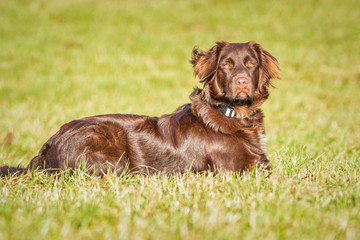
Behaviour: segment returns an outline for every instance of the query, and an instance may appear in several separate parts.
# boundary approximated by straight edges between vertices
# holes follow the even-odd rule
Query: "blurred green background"
[[[67,1],[45,0],[0,0],[0,164],[25,165],[39,150],[42,144],[66,122],[86,116],[108,113],[129,113],[156,116],[171,112],[181,105],[190,101],[188,97],[194,87],[201,86],[193,75],[189,62],[192,48],[197,46],[205,50],[213,46],[216,41],[243,42],[255,40],[279,60],[282,72],[282,80],[275,80],[269,100],[263,105],[268,141],[269,156],[276,170],[275,176],[291,176],[303,171],[317,171],[318,176],[333,176],[335,185],[339,186],[347,179],[354,179],[359,173],[360,143],[360,115],[359,111],[360,95],[360,1],[356,0],[299,0],[238,1],[234,0],[212,1],[199,0],[169,1],[123,0],[90,1],[80,0]],[[351,182],[346,191],[353,193],[349,198],[359,201],[359,181]],[[345,207],[349,217],[359,213],[359,203]],[[348,220],[355,226],[360,221],[357,217]],[[339,227],[331,224],[324,232]],[[347,235],[342,231],[342,237],[352,238],[357,235]],[[358,233],[350,226],[350,233]],[[320,186],[326,188],[320,180]]]

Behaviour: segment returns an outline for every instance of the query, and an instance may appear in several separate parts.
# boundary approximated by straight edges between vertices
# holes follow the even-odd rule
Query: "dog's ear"
[[[255,50],[258,56],[259,64],[259,80],[258,87],[257,91],[262,92],[266,91],[267,87],[270,85],[272,86],[270,79],[281,79],[279,64],[276,58],[273,56],[268,52],[261,47],[261,45],[255,42],[249,42],[250,46]]]
[[[216,45],[207,51],[201,51],[195,47],[193,50],[192,54],[192,58],[190,62],[191,63],[193,64],[194,71],[194,75],[198,76],[200,82],[204,82],[212,78],[216,71],[218,66],[218,60],[219,54],[222,48],[228,43],[224,41],[220,42],[217,42]]]

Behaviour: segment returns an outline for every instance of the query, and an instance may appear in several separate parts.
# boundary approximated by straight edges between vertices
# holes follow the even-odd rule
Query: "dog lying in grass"
[[[270,79],[280,79],[279,66],[277,59],[255,42],[241,43],[230,43],[223,41],[218,43],[207,51],[193,50],[191,62],[194,68],[194,73],[204,85],[202,89],[195,88],[190,96],[191,102],[179,107],[175,112],[158,117],[120,114],[113,114],[88,117],[67,123],[43,145],[38,155],[33,158],[26,168],[11,167],[5,166],[1,167],[1,176],[23,173],[35,169],[45,169],[50,173],[72,169],[85,160],[85,167],[95,174],[101,176],[110,170],[119,175],[126,169],[131,172],[150,174],[158,171],[168,173],[184,172],[190,169],[194,172],[219,169],[241,172],[251,167],[257,167],[269,170],[271,167],[266,155],[265,132],[262,113],[260,107],[269,95],[268,88],[271,84]]]

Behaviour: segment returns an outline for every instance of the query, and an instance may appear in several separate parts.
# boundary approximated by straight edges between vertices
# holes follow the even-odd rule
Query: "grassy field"
[[[254,39],[278,59],[281,65],[283,79],[274,82],[276,87],[263,107],[268,138],[268,151],[274,170],[269,178],[258,172],[250,172],[241,177],[226,172],[215,176],[207,173],[168,177],[159,175],[149,177],[109,176],[103,179],[96,179],[81,171],[74,175],[55,179],[36,172],[27,176],[0,179],[0,239],[360,239],[360,34],[359,30],[360,0],[283,1],[279,0],[257,1],[224,1],[186,0],[182,1],[110,0],[103,1],[1,0],[0,5],[0,165],[4,164],[25,166],[39,150],[42,144],[66,122],[86,116],[107,113],[131,113],[155,116],[171,112],[187,101],[193,87],[199,86],[188,62],[192,48],[196,45],[203,49],[213,46],[215,41],[246,42]]]

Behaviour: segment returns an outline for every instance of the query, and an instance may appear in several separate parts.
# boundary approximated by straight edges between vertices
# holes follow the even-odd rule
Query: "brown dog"
[[[242,43],[229,43],[224,41],[218,43],[208,51],[200,51],[194,48],[191,62],[194,68],[194,72],[204,84],[203,89],[195,89],[190,96],[191,102],[180,107],[173,113],[157,117],[118,114],[89,117],[67,123],[43,145],[38,155],[33,158],[27,168],[1,167],[1,175],[35,169],[47,169],[51,171],[74,169],[81,163],[85,163],[87,168],[99,175],[106,173],[109,169],[119,174],[127,167],[131,172],[150,173],[157,171],[170,173],[181,172],[188,170],[198,171],[218,169],[230,170],[240,172],[245,170],[252,166],[270,169],[269,161],[266,156],[265,143],[265,133],[263,121],[263,114],[259,108],[269,95],[268,88],[271,78],[280,78],[278,61],[258,44],[254,42]]]

